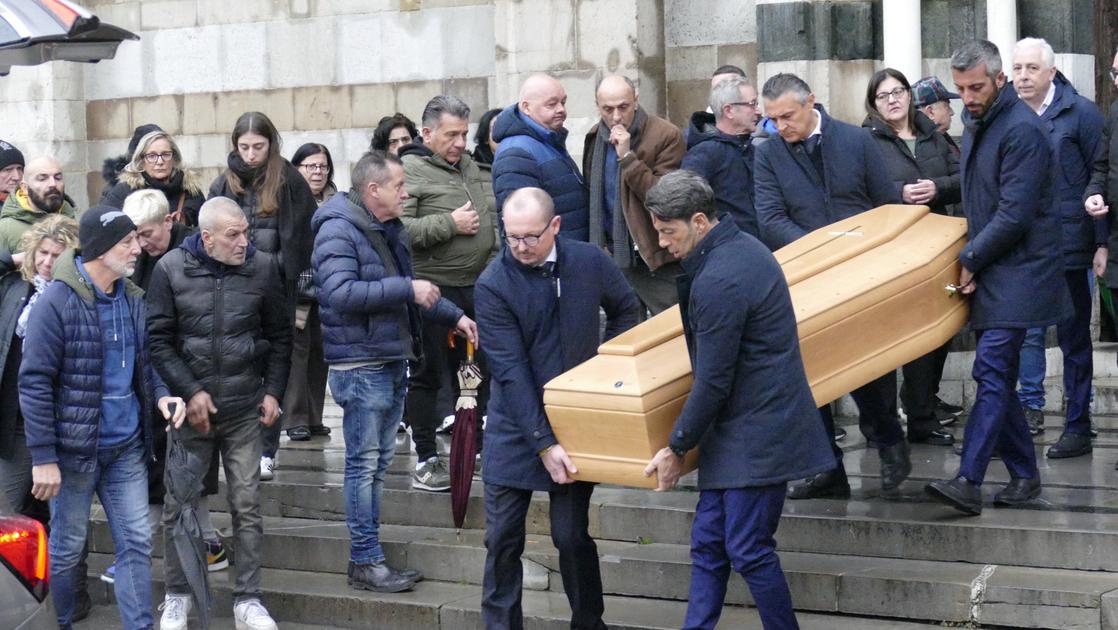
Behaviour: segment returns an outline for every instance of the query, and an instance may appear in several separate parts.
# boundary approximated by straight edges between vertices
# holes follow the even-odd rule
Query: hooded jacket
[[[390,361],[421,358],[421,312],[414,301],[412,264],[409,236],[398,218],[382,224],[365,207],[351,200],[357,194],[352,190],[346,194],[336,194],[315,213],[312,222],[314,233],[313,276],[319,299],[325,362],[329,364]],[[422,312],[423,316],[453,328],[464,313],[461,309],[443,297],[432,308]],[[380,256],[382,251],[393,259],[386,261]]]
[[[541,188],[552,197],[557,215],[562,217],[560,231],[565,237],[585,241],[589,239],[588,190],[576,164],[566,149],[567,129],[553,131],[545,128],[521,113],[516,103],[501,112],[493,121],[493,137],[499,144],[493,165],[494,190],[498,211],[503,207],[505,199],[517,189],[528,187]]]
[[[425,145],[412,144],[400,149],[400,157],[403,162],[409,199],[405,200],[402,221],[411,237],[413,261],[416,276],[442,286],[472,286],[498,248],[496,206],[491,190],[487,192],[488,175],[481,170],[470,155],[463,153],[456,165],[452,165]],[[479,231],[473,235],[459,234],[451,214],[467,202],[472,202],[472,209],[479,214]]]
[[[40,210],[32,205],[29,198],[22,188],[18,188],[10,195],[0,210],[0,248],[14,253],[19,251],[19,242],[22,236],[33,224],[42,219],[48,217],[51,213]],[[64,201],[58,212],[72,218],[76,218],[76,212],[68,197],[64,197]]]
[[[1106,218],[1092,219],[1084,210],[1084,193],[1090,181],[1094,159],[1102,145],[1104,120],[1096,105],[1080,95],[1062,73],[1057,71],[1054,81],[1056,89],[1053,101],[1040,117],[1052,149],[1052,159],[1055,175],[1054,203],[1062,231],[1063,264],[1066,270],[1086,269],[1091,267],[1096,247],[1107,243],[1109,232]]]
[[[116,184],[106,189],[101,198],[100,204],[121,209],[128,195],[138,190],[151,189],[163,192],[169,204],[169,211],[173,213],[180,209],[181,203],[182,221],[188,226],[197,226],[198,213],[206,198],[197,176],[193,171],[180,169],[175,171],[167,182],[159,182],[151,180],[144,173],[138,174],[122,171]]]
[[[95,470],[102,409],[102,379],[103,359],[102,334],[94,289],[77,269],[75,258],[81,251],[69,249],[60,256],[53,268],[53,281],[38,300],[24,340],[24,355],[19,374],[21,412],[24,416],[27,441],[34,465],[57,463],[64,469],[86,472]],[[146,305],[140,289],[126,279],[122,283],[137,341],[132,383],[139,402],[141,432],[148,461],[152,459],[152,428],[162,422],[155,405],[158,399],[169,395],[167,388],[154,369],[150,358],[146,330]]]
[[[1052,153],[1043,122],[1029,106],[1020,100],[1012,85],[1007,84],[1001,89],[994,102],[981,118],[974,118],[968,110],[962,113],[964,129],[961,160],[963,206],[967,220],[968,242],[958,256],[961,264],[975,274],[976,289],[971,298],[970,323],[975,330],[998,328],[1033,328],[1051,325],[1060,320],[1069,301],[1061,260],[1061,235],[1053,204],[1054,174],[1052,167]]]
[[[156,266],[147,297],[149,308],[148,324],[152,354],[160,374],[172,392],[187,401],[198,392],[204,390],[213,398],[218,420],[235,418],[257,407],[267,393],[282,401],[290,368],[293,322],[285,305],[283,285],[275,258],[250,246],[244,264],[233,266],[220,263],[206,254],[199,234],[192,234],[178,247],[165,254]]]
[[[951,215],[961,197],[960,178],[957,154],[947,140],[947,136],[939,132],[934,122],[918,110],[912,123],[916,133],[915,155],[910,151],[905,141],[899,138],[891,126],[880,118],[869,115],[861,125],[870,131],[884,159],[898,199],[902,198],[903,185],[915,183],[919,178],[933,181],[936,187],[936,195],[928,205],[935,213]]]
[[[743,138],[724,133],[716,128],[714,115],[707,112],[695,112],[691,117],[688,135],[688,149],[680,168],[695,172],[704,177],[713,189],[719,215],[731,217],[739,229],[760,239],[760,231],[754,201],[754,149],[751,136]]]

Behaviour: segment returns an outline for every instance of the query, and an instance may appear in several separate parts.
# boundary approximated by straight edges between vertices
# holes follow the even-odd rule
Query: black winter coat
[[[744,139],[726,134],[714,127],[714,115],[706,112],[695,112],[691,118],[687,142],[687,151],[679,168],[692,171],[704,177],[714,192],[719,215],[729,215],[740,230],[760,239],[760,230],[754,203],[753,169],[754,165],[754,148],[750,138]]]
[[[164,193],[169,205],[169,211],[173,213],[181,209],[183,223],[190,226],[197,226],[199,208],[205,202],[205,196],[195,174],[191,171],[178,170],[165,182],[153,181],[144,174],[122,173],[118,182],[104,191],[100,203],[114,208],[122,209],[125,200],[129,194],[138,190],[147,189],[157,190]]]
[[[147,292],[156,265],[166,254],[178,247],[191,234],[195,233],[195,229],[179,223],[173,223],[170,240],[167,251],[158,256],[152,256],[142,250],[136,262],[135,270],[130,278],[135,284]]]
[[[148,324],[152,357],[171,392],[187,401],[198,391],[205,390],[212,398],[221,418],[232,418],[258,406],[266,393],[282,401],[290,366],[293,321],[287,309],[275,257],[251,249],[247,261],[239,266],[224,265],[209,258],[202,248],[200,235],[192,235],[178,248],[167,253],[157,264],[146,299],[149,311]]]
[[[33,285],[24,280],[19,271],[15,270],[7,273],[0,277],[0,370],[4,370],[0,375],[0,458],[10,458],[14,450],[14,440],[17,427],[20,423],[18,395],[18,375],[21,340],[15,336],[17,320],[33,290]],[[8,365],[11,357],[12,364]]]
[[[955,214],[952,206],[961,200],[961,184],[957,154],[943,134],[939,132],[934,122],[922,113],[917,111],[913,123],[916,133],[915,156],[909,149],[907,145],[884,120],[876,117],[867,117],[862,126],[869,129],[884,158],[898,198],[902,199],[902,187],[922,179],[932,180],[936,187],[936,196],[929,205],[933,212],[949,215]]]
[[[1103,197],[1105,203],[1115,208],[1107,216],[1109,227],[1108,260],[1105,280],[1108,286],[1118,287],[1118,219],[1116,215],[1118,211],[1118,100],[1110,108],[1096,155],[1090,181],[1084,192],[1084,199],[1097,194]]]

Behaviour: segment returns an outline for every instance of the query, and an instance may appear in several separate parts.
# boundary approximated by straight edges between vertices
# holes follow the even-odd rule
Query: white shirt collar
[[[553,246],[545,260],[541,264],[548,262],[557,262],[557,245],[553,243]]]
[[[809,137],[817,135],[821,135],[821,116],[818,110],[813,109],[813,113],[816,121],[814,129],[809,135]]]
[[[1054,100],[1056,89],[1055,80],[1050,85],[1050,86],[1045,98],[1037,112],[1038,116],[1044,114]]]

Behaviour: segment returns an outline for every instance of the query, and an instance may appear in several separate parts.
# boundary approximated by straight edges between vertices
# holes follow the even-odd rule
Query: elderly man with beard
[[[18,248],[20,236],[36,222],[52,213],[61,213],[72,218],[76,217],[75,210],[66,197],[62,168],[56,159],[48,156],[35,159],[28,163],[23,174],[23,179],[18,188],[10,195],[0,211],[0,248],[14,253]],[[21,257],[13,256],[14,263],[18,264],[22,261]]]

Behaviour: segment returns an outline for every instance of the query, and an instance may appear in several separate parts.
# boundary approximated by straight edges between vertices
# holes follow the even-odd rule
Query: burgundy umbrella
[[[467,357],[458,370],[457,376],[460,392],[455,407],[455,415],[450,452],[451,500],[453,517],[456,528],[461,529],[466,515],[475,464],[477,437],[477,391],[482,381],[481,371],[474,359],[474,345],[467,340]]]

